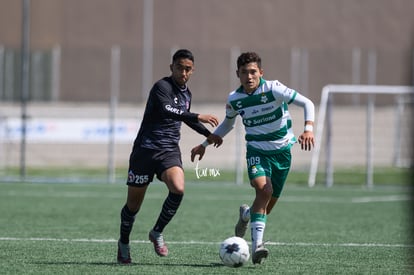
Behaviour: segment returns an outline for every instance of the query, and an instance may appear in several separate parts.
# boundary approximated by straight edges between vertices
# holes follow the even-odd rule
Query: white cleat
[[[239,218],[237,223],[235,227],[235,236],[243,238],[246,232],[250,218],[250,209],[248,205],[246,204],[244,204],[240,206],[239,213]]]

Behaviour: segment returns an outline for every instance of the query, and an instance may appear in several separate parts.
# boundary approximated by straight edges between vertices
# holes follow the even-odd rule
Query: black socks
[[[167,224],[169,223],[175,214],[181,203],[184,194],[175,194],[170,192],[164,202],[161,212],[155,225],[153,230],[157,232],[162,232]],[[135,219],[137,212],[131,212],[125,204],[121,211],[120,237],[120,241],[124,244],[129,244],[129,237],[132,230]]]
[[[179,207],[183,197],[183,194],[176,194],[169,192],[168,196],[164,202],[161,212],[157,221],[153,229],[153,230],[157,232],[161,232],[165,229],[164,228],[171,220],[176,213],[176,212]]]
[[[121,211],[121,216],[120,235],[120,241],[125,244],[129,244],[129,239],[130,233],[132,230],[133,224],[135,220],[135,216],[137,212],[133,213],[128,208],[125,204]]]

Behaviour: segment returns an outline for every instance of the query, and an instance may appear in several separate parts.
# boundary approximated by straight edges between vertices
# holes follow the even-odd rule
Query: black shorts
[[[179,147],[176,147],[173,151],[169,151],[163,150],[163,151],[144,148],[135,145],[130,157],[129,164],[127,185],[132,186],[138,187],[147,185],[153,181],[154,173],[160,181],[161,179],[161,174],[167,169],[176,166],[182,167],[182,163],[181,154]]]

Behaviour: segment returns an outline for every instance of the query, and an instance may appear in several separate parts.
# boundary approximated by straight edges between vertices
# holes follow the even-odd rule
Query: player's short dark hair
[[[172,63],[174,63],[179,59],[188,59],[192,61],[194,64],[194,57],[191,51],[190,51],[186,49],[178,49],[174,54],[172,58]]]
[[[237,60],[237,69],[241,68],[240,67],[245,65],[249,63],[255,62],[260,69],[261,67],[261,58],[257,53],[253,52],[245,52],[240,55]]]

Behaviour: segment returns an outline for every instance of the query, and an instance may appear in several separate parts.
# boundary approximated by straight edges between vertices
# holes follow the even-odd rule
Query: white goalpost
[[[331,130],[332,123],[331,119],[333,110],[332,111],[330,96],[334,94],[363,94],[368,95],[366,126],[366,184],[369,188],[373,186],[373,134],[374,100],[374,95],[393,95],[401,97],[405,95],[410,97],[411,103],[414,95],[414,86],[397,86],[375,85],[327,85],[322,90],[321,98],[318,116],[316,123],[315,141],[316,143],[313,151],[308,181],[309,188],[315,186],[324,130],[326,123],[327,131],[325,144],[326,156],[326,186],[333,186],[333,168],[332,153]],[[400,112],[404,103],[402,100],[397,100],[397,106],[396,111]],[[401,126],[400,119],[401,115],[397,114],[396,128]],[[396,136],[401,135],[400,129],[396,129]]]

